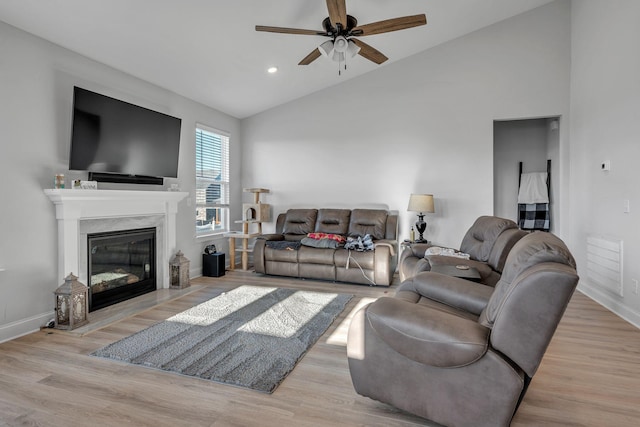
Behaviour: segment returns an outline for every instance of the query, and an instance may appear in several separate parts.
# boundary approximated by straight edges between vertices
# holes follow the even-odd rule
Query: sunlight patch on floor
[[[356,305],[330,336],[327,338],[326,343],[333,345],[346,346],[349,326],[354,315],[363,307],[378,299],[377,298],[363,297],[358,301]]]

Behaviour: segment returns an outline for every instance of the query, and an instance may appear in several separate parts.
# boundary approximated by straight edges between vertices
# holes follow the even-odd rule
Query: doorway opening
[[[511,120],[494,120],[494,150],[493,154],[494,168],[494,215],[512,220],[517,223],[519,218],[518,205],[518,197],[520,178],[520,163],[522,163],[522,173],[546,172],[548,161],[551,160],[550,165],[549,209],[550,227],[549,231],[553,232],[558,223],[559,217],[559,211],[556,201],[559,190],[560,162],[560,116],[538,118]]]

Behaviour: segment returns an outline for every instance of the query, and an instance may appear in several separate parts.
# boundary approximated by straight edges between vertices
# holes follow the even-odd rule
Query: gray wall
[[[640,169],[637,164],[640,157],[640,56],[637,51],[640,38],[640,2],[633,0],[604,1],[572,1],[572,15],[571,130],[571,237],[581,279],[579,289],[591,296],[623,317],[640,326],[640,295],[636,293],[632,279],[640,279],[640,219]],[[589,278],[587,272],[586,238],[591,234],[624,241],[623,271],[623,298],[598,288]],[[606,160],[611,160],[611,171],[602,172],[599,165]],[[628,214],[623,211],[623,200],[629,200],[631,209]]]
[[[409,238],[409,228],[416,220],[415,214],[406,212],[410,192],[434,193],[436,213],[426,215],[428,239],[444,245],[458,246],[465,232],[478,216],[493,213],[493,120],[520,117],[568,116],[570,59],[570,10],[568,2],[554,2],[372,72],[353,80],[243,120],[243,183],[271,188],[270,199],[276,213],[293,206],[356,206],[378,203],[400,212],[400,238]]]
[[[54,207],[42,190],[52,188],[54,173],[65,173],[68,178],[86,178],[86,174],[72,173],[67,170],[70,136],[73,85],[77,85],[156,110],[182,118],[182,130],[178,180],[167,180],[167,185],[177,181],[183,191],[191,192],[190,199],[180,203],[177,228],[178,246],[192,261],[192,274],[200,273],[200,255],[205,242],[194,238],[194,161],[194,129],[196,121],[227,131],[232,135],[231,160],[233,167],[235,212],[240,213],[240,124],[237,119],[95,62],[0,22],[0,168],[2,179],[0,190],[2,205],[0,212],[0,270],[0,302],[0,341],[37,329],[53,316],[53,292],[64,280],[57,273],[57,228]],[[164,189],[156,187],[127,186],[128,189]],[[101,184],[101,188],[117,188]]]

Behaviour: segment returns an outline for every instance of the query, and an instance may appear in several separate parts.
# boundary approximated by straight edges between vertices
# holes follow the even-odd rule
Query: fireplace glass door
[[[88,276],[90,280],[89,293],[90,299],[89,310],[92,311],[156,290],[155,245],[156,241],[155,228],[141,229],[102,233],[88,234]]]

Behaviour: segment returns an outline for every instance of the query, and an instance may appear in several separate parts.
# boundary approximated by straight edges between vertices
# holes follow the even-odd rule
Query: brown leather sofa
[[[502,275],[495,288],[433,272],[422,272],[400,285],[395,297],[382,297],[357,312],[350,325],[347,348],[350,372],[356,392],[450,427],[463,426],[508,426],[537,369],[578,282],[574,258],[561,240],[550,233],[535,232],[520,239],[509,253]]]
[[[479,282],[493,287],[499,280],[506,258],[513,245],[527,233],[519,229],[516,223],[511,220],[493,216],[480,216],[464,235],[459,251],[470,255],[470,259],[466,260],[454,257],[441,255],[425,255],[426,250],[435,245],[424,243],[416,243],[405,249],[400,256],[399,267],[400,280],[404,281],[423,271],[429,271],[433,265],[455,265],[464,264],[477,269],[481,277]]]
[[[257,238],[253,253],[253,260],[256,273],[302,278],[306,278],[374,285],[390,286],[397,266],[398,251],[397,234],[398,216],[385,210],[371,209],[291,209],[277,216],[275,233],[262,235]],[[364,236],[368,233],[373,239],[374,250],[360,251],[337,248],[321,248],[302,245],[276,247],[272,242],[300,242],[310,233],[327,233],[350,237]]]

